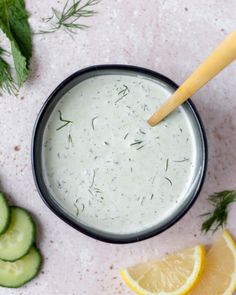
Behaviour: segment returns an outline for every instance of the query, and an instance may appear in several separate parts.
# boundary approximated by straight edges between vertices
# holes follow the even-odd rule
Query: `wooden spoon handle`
[[[191,75],[161,107],[149,118],[148,123],[152,126],[154,126],[166,117],[180,105],[196,92],[210,80],[215,76],[233,61],[236,59],[236,31],[232,32],[219,46]]]

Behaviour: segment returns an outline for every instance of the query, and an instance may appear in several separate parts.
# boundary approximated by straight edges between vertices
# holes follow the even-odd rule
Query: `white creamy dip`
[[[52,195],[62,207],[72,214],[82,223],[96,229],[115,234],[130,234],[142,231],[161,223],[169,217],[182,205],[186,198],[186,193],[193,181],[196,162],[196,155],[193,131],[183,107],[181,107],[169,117],[154,128],[150,127],[146,121],[153,112],[169,97],[173,90],[160,82],[141,76],[117,75],[113,74],[94,77],[85,80],[66,93],[55,107],[48,121],[44,134],[42,155],[45,181]]]

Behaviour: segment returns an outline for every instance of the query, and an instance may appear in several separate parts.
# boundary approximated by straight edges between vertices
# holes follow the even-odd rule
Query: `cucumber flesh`
[[[33,221],[29,213],[25,210],[21,208],[17,207],[10,207],[11,215],[11,220],[9,226],[7,230],[4,234],[0,236],[0,259],[6,261],[14,261],[19,259],[27,254],[35,239],[35,226]]]
[[[0,286],[12,288],[16,288],[20,287],[26,283],[31,280],[38,274],[41,264],[41,256],[39,250],[34,246],[33,245],[30,249],[29,253],[20,259],[14,262],[8,262],[0,260]]]
[[[7,229],[9,225],[10,221],[10,211],[7,200],[4,194],[0,192],[0,234],[3,234]]]

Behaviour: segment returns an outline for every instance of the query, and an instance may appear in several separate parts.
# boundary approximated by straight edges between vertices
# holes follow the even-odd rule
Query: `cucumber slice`
[[[29,253],[20,259],[14,262],[8,262],[0,260],[0,286],[12,288],[16,288],[20,287],[34,278],[38,273],[40,269],[42,259],[39,250],[34,246],[33,245],[30,249]]]
[[[14,261],[19,259],[28,253],[35,239],[35,225],[30,215],[27,211],[22,208],[16,207],[10,207],[11,213],[11,221],[9,226],[7,230],[4,234],[0,236],[0,259],[6,261]]]
[[[4,233],[7,229],[9,225],[10,221],[10,211],[7,200],[4,194],[0,192],[0,234]]]

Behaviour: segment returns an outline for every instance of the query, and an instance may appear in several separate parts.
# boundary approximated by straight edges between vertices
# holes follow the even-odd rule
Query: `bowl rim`
[[[65,86],[79,76],[95,71],[106,70],[121,70],[148,75],[163,82],[174,89],[178,88],[177,84],[167,77],[160,73],[149,69],[137,66],[120,64],[103,64],[99,65],[94,65],[79,70],[75,72],[61,82],[49,96],[43,104],[37,116],[32,133],[31,148],[31,162],[34,181],[38,192],[42,200],[55,215],[78,231],[90,237],[100,241],[115,244],[126,244],[141,241],[156,236],[169,228],[179,221],[189,210],[193,205],[198,197],[203,185],[206,176],[208,156],[208,148],[206,134],[200,115],[190,98],[187,102],[197,122],[199,132],[200,132],[203,149],[203,168],[198,182],[198,186],[190,202],[185,205],[181,211],[170,220],[158,228],[153,228],[142,233],[138,233],[129,237],[123,237],[115,234],[108,237],[105,232],[103,235],[100,230],[91,231],[79,225],[79,223],[74,222],[70,216],[64,212],[52,201],[50,196],[43,191],[39,183],[39,175],[37,167],[37,160],[38,156],[36,152],[36,139],[38,135],[40,122],[43,120],[45,112],[47,109],[49,104]]]

